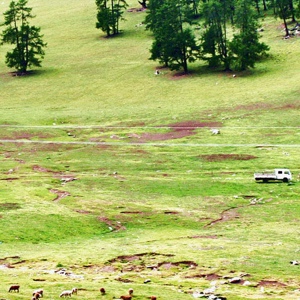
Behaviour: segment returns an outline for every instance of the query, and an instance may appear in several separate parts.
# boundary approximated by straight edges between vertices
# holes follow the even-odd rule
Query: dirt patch
[[[119,213],[124,214],[143,214],[143,212],[139,211],[122,211]]]
[[[114,280],[125,283],[129,283],[133,282],[133,281],[127,278],[118,277]]]
[[[15,268],[15,265],[21,264],[26,262],[26,260],[20,260],[22,259],[18,256],[12,256],[8,257],[0,258],[0,268]]]
[[[272,109],[279,110],[290,110],[299,109],[300,107],[300,102],[298,99],[298,101],[294,101],[294,102],[289,104],[279,105],[268,103],[261,102],[257,103],[242,105],[237,106],[233,108],[234,111],[241,110],[251,111],[256,110],[268,110]]]
[[[157,267],[161,267],[165,269],[169,269],[173,267],[184,267],[182,268],[189,267],[197,267],[198,265],[198,264],[192,261],[180,261],[178,262],[162,262],[157,264]]]
[[[211,226],[216,224],[217,223],[221,222],[225,222],[239,217],[238,213],[236,211],[237,207],[231,207],[221,212],[221,214],[220,218],[217,219],[210,222],[203,227],[206,227]]]
[[[243,154],[212,154],[210,155],[203,155],[197,156],[200,158],[209,162],[217,162],[227,160],[239,160],[243,161],[255,159],[257,158],[256,156]]]
[[[116,268],[112,267],[114,266],[107,265],[109,266],[103,266],[105,267],[101,268],[101,272],[110,273],[112,273],[116,271]]]
[[[50,189],[50,192],[56,194],[56,198],[52,200],[55,202],[56,202],[66,197],[72,195],[68,192],[55,189]]]
[[[103,217],[101,216],[97,218],[99,221],[104,223],[108,226],[111,231],[119,231],[126,230],[126,227],[121,224],[121,222],[117,221],[115,221],[111,220],[106,217]]]
[[[174,211],[166,211],[163,213],[168,215],[169,214],[173,215],[180,214],[178,212]]]
[[[90,214],[90,211],[82,210],[74,210],[77,212],[81,214]]]
[[[141,7],[139,8],[130,8],[126,11],[128,12],[132,12],[134,13],[138,12],[142,12],[146,10],[146,8]]]
[[[274,280],[275,281],[271,280],[263,280],[259,282],[258,285],[258,286],[271,287],[269,286],[274,287],[284,287],[288,286],[284,283],[279,282]]]
[[[219,279],[223,277],[215,273],[210,273],[208,274],[198,274],[185,276],[185,278],[202,278],[207,280],[210,281],[218,280]]]
[[[41,172],[45,173],[60,174],[60,172],[58,172],[50,170],[38,165],[33,165],[32,168],[33,171]]]
[[[0,206],[0,210],[3,211],[14,210],[19,209],[21,208],[20,204],[16,203],[1,203]]]
[[[162,270],[160,271],[168,270],[168,273],[177,273],[182,271],[186,271],[187,268],[195,268],[199,265],[196,262],[187,260],[185,261],[170,262],[165,260],[165,257],[172,257],[175,255],[169,254],[163,254],[152,252],[148,253],[141,253],[130,255],[125,255],[119,256],[110,260],[106,262],[106,265],[113,267],[116,269],[120,270],[120,266],[123,272],[135,272],[137,273],[145,271],[146,269],[157,270]]]
[[[67,184],[65,183],[70,182],[78,179],[73,175],[63,175],[62,172],[50,170],[46,168],[42,167],[38,165],[35,165],[31,168],[35,171],[45,173],[49,173],[54,174],[54,178],[55,178],[59,179],[62,183],[63,184]]]
[[[193,75],[190,73],[178,72],[174,74],[171,76],[172,81],[173,80],[178,80],[190,77]]]
[[[141,258],[148,257],[150,258],[159,256],[166,257],[172,257],[175,255],[169,254],[163,254],[152,252],[148,252],[146,253],[142,253],[131,255],[125,255],[119,256],[108,261],[108,263],[125,262],[129,262],[137,260],[140,260]]]
[[[20,179],[15,177],[10,177],[8,178],[3,178],[0,180],[12,181]]]
[[[16,132],[12,132],[11,136],[4,136],[0,135],[1,140],[2,139],[9,140],[22,140],[20,139],[30,140],[33,138],[45,139],[48,138],[52,137],[52,135],[43,133],[41,132],[34,133],[25,131],[18,131]]]
[[[168,127],[172,128],[174,131],[189,130],[194,130],[199,128],[203,128],[208,127],[206,128],[221,127],[223,123],[219,122],[203,122],[192,120],[189,121],[186,121],[174,123],[167,126]]]
[[[160,133],[145,133],[139,136],[138,142],[155,141],[160,141],[176,139],[185,138],[183,137],[191,136],[196,134],[196,133],[195,129],[208,127],[209,128],[217,127],[221,127],[223,123],[217,122],[201,122],[193,120],[189,121],[179,122],[178,123],[170,124],[165,126],[161,126],[161,128],[169,128],[170,132]]]
[[[198,239],[198,238],[205,239],[216,239],[219,237],[215,235],[202,236],[204,235],[197,235],[195,236],[191,236],[187,238]]]

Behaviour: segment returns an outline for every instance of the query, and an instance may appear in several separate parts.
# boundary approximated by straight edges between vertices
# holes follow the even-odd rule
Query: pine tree
[[[12,51],[7,52],[6,57],[6,65],[11,68],[16,68],[18,75],[25,74],[31,66],[41,67],[41,62],[45,55],[44,48],[48,45],[42,41],[43,36],[40,33],[40,28],[29,24],[29,20],[35,17],[31,14],[32,8],[26,6],[27,4],[27,0],[19,0],[18,2],[14,1],[11,2],[8,10],[4,14],[5,21],[1,25],[7,27],[2,31],[1,40],[2,44],[7,43],[15,46]]]
[[[253,68],[257,60],[270,49],[266,44],[259,42],[259,34],[257,30],[258,26],[257,17],[256,13],[253,10],[250,0],[239,0],[237,3],[235,12],[235,26],[239,29],[239,33],[235,34],[230,44],[230,49],[234,55],[233,62],[237,70],[245,70],[250,67]]]
[[[225,71],[230,70],[231,58],[229,50],[229,40],[227,36],[227,29],[229,20],[232,18],[232,0],[212,0],[203,4],[204,25],[206,29],[203,35],[201,45],[202,51],[201,51],[203,59],[208,61],[210,65],[217,66],[222,65]]]
[[[122,18],[123,20],[122,16],[126,7],[128,6],[125,0],[96,0],[97,9],[97,11],[98,9],[97,16],[96,28],[100,29],[104,32],[105,32],[107,36],[115,35],[119,33],[120,32],[119,27],[119,23]]]
[[[188,26],[190,21],[185,13],[186,9],[183,5],[183,1],[179,0],[152,0],[149,4],[149,12],[145,21],[147,29],[152,31],[154,39],[150,52],[151,54],[150,59],[157,60],[167,66],[172,70],[178,70],[183,69],[183,72],[188,73],[188,63],[196,60],[199,52],[199,48],[196,43],[195,37],[192,31]]]

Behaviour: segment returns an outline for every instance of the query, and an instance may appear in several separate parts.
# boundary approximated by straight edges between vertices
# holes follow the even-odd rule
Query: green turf
[[[279,21],[268,16],[263,22],[263,39],[271,48],[270,57],[258,63],[254,70],[235,74],[208,70],[201,61],[190,65],[191,74],[180,77],[164,68],[160,76],[153,75],[158,63],[148,60],[152,40],[150,33],[135,25],[143,22],[146,12],[125,12],[126,22],[121,23],[122,35],[108,39],[95,26],[97,9],[93,1],[70,0],[45,2],[30,0],[35,16],[34,23],[39,26],[48,45],[42,67],[29,76],[14,77],[4,63],[4,56],[9,47],[5,45],[0,47],[0,81],[1,97],[0,120],[0,234],[0,299],[29,299],[33,289],[42,286],[45,290],[45,298],[57,299],[61,291],[76,286],[80,289],[77,298],[90,299],[111,299],[126,293],[129,287],[134,287],[136,300],[146,299],[155,294],[160,299],[192,299],[191,292],[209,287],[212,278],[217,281],[219,293],[230,299],[299,299],[299,266],[293,266],[288,262],[299,259],[299,121],[299,37],[283,40]],[[254,183],[253,172],[277,167],[289,167],[294,175],[292,183]],[[248,273],[245,279],[252,285],[228,284],[226,278]],[[10,284],[21,284],[20,294],[7,293]],[[59,275],[53,271],[66,268],[74,277]],[[210,128],[220,128],[221,135],[211,135]],[[101,296],[98,289],[103,285],[107,290],[107,295]],[[6,0],[0,7],[1,16],[8,6]],[[137,2],[129,1],[129,7],[139,7]],[[269,281],[261,290],[260,281]],[[146,267],[158,265],[157,271]]]

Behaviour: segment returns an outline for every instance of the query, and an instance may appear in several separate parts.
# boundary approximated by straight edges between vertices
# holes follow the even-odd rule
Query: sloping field
[[[232,300],[245,299],[300,299],[299,266],[289,262],[300,260],[299,233],[299,136],[299,67],[300,37],[284,40],[280,21],[270,18],[263,20],[263,40],[271,47],[270,58],[257,64],[254,70],[236,74],[210,71],[200,62],[191,65],[191,73],[185,77],[162,68],[160,76],[153,75],[158,64],[148,59],[152,36],[139,25],[145,17],[146,11],[126,12],[122,36],[108,39],[95,28],[96,12],[94,1],[64,0],[42,1],[32,0],[28,2],[36,16],[34,21],[41,29],[48,46],[42,68],[29,76],[15,77],[3,63],[8,46],[0,47],[0,82],[1,96],[0,119],[0,299],[30,299],[35,288],[44,287],[45,299],[58,299],[61,292],[77,287],[79,293],[72,298],[89,299],[111,299],[126,294],[129,288],[135,289],[133,299],[140,300],[156,295],[160,299],[192,299],[208,288],[216,287],[215,293]],[[293,181],[289,183],[256,183],[253,178],[254,171],[287,167],[293,172]],[[7,293],[10,285],[20,285],[19,293]],[[1,16],[10,3],[5,0],[0,5]],[[128,1],[130,8],[140,7],[136,1]],[[212,128],[220,129],[220,134],[212,135]],[[99,293],[101,286],[107,290],[105,296]]]

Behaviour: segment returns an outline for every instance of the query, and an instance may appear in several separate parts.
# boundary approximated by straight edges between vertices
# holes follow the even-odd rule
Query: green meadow
[[[125,12],[126,21],[121,23],[122,35],[108,39],[96,27],[96,6],[94,1],[64,0],[30,0],[28,4],[36,16],[31,22],[40,27],[48,46],[41,67],[27,76],[15,77],[5,65],[6,44],[0,47],[0,87],[1,91],[0,124],[0,298],[9,300],[30,299],[35,288],[43,287],[46,299],[59,299],[60,292],[78,287],[78,295],[72,295],[76,299],[114,299],[126,294],[129,288],[135,289],[133,299],[140,300],[156,295],[158,299],[193,299],[193,293],[217,285],[216,293],[230,300],[251,299],[300,299],[299,265],[292,265],[289,261],[300,260],[299,215],[299,173],[299,120],[300,38],[285,39],[280,20],[268,16],[262,22],[262,40],[270,46],[269,57],[257,63],[255,69],[240,73],[227,73],[209,69],[200,61],[190,65],[190,73],[186,76],[163,68],[159,76],[153,75],[159,65],[149,59],[152,36],[140,23],[145,19],[146,11]],[[293,173],[292,183],[255,183],[253,172],[288,167]],[[5,0],[0,5],[1,22],[10,2]],[[8,293],[9,286],[20,285],[20,293]],[[139,8],[137,1],[128,0],[129,8]],[[211,134],[212,127],[221,130],[219,135]],[[233,277],[241,277],[238,283],[229,282]],[[99,294],[100,287],[106,288],[106,295]]]

